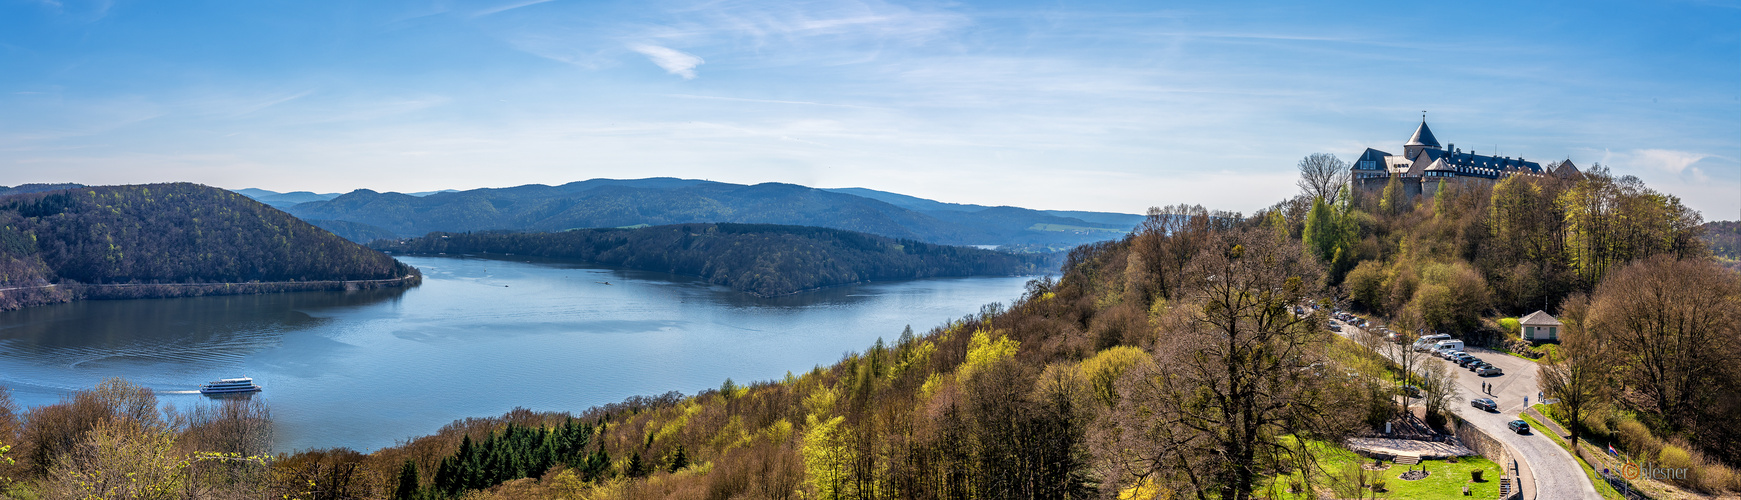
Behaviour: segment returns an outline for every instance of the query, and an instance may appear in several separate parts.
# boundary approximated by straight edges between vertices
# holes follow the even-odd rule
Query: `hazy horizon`
[[[1599,162],[1677,196],[1712,220],[1734,220],[1741,211],[1741,68],[1737,64],[1741,2],[1513,4],[1492,2],[1410,13],[1381,2],[1322,6],[1205,2],[1156,7],[1140,2],[1087,3],[881,1],[565,1],[183,4],[40,0],[0,3],[0,114],[13,118],[0,123],[0,186],[46,181],[109,184],[179,181],[284,192],[423,191],[563,183],[594,178],[679,177],[745,184],[780,182],[825,188],[862,187],[954,203],[1137,213],[1157,204],[1192,203],[1249,213],[1293,194],[1296,160],[1322,151],[1350,160],[1367,146],[1397,154],[1425,111],[1441,143],[1545,163],[1569,158],[1583,168]]]

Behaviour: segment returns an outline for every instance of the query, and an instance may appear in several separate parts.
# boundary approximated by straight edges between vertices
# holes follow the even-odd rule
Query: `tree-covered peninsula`
[[[407,285],[417,283],[418,271],[388,256],[349,241],[240,194],[192,183],[81,187],[0,196],[0,310],[84,298],[128,298],[226,294]]]
[[[436,233],[410,240],[376,241],[375,249],[408,254],[506,254],[568,259],[626,268],[702,277],[712,283],[761,296],[775,296],[843,284],[940,277],[1037,274],[1050,268],[1050,255],[1017,254],[896,239],[843,230],[800,226],[719,223],[715,224],[683,224],[626,229],[587,229],[548,233]]]

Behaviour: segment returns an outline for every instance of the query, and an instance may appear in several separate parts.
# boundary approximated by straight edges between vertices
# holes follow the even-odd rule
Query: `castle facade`
[[[1578,174],[1578,169],[1569,159],[1544,167],[1538,163],[1519,158],[1481,155],[1460,150],[1452,144],[1441,146],[1424,120],[1403,147],[1403,154],[1399,155],[1368,148],[1352,162],[1350,181],[1356,189],[1382,191],[1393,176],[1397,177],[1410,197],[1437,192],[1439,183],[1460,180],[1483,182],[1495,182],[1506,177],[1516,175],[1572,177]]]

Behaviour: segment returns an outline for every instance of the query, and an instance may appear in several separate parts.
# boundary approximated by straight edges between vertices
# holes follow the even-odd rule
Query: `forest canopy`
[[[415,276],[416,270],[383,254],[351,242],[249,198],[221,189],[188,183],[84,187],[0,196],[0,288],[41,288],[47,285],[79,285],[309,282],[341,280],[390,280]],[[0,308],[20,306],[21,293],[6,294]],[[35,297],[49,301],[71,297]]]
[[[867,282],[942,277],[1039,274],[1049,267],[1050,255],[1017,254],[896,239],[843,230],[800,226],[719,223],[715,224],[686,224],[627,229],[586,229],[549,233],[433,233],[419,239],[374,242],[375,249],[411,254],[504,254],[570,259],[612,266],[701,277],[710,282],[761,296],[781,295],[830,286]]]

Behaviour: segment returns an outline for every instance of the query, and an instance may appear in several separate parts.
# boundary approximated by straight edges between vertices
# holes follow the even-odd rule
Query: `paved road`
[[[1528,397],[1531,403],[1538,403],[1538,365],[1532,361],[1480,348],[1468,348],[1467,352],[1502,369],[1505,375],[1482,377],[1449,361],[1427,354],[1425,363],[1445,363],[1454,373],[1459,390],[1450,405],[1455,412],[1473,425],[1510,446],[1519,461],[1524,462],[1535,481],[1536,500],[1578,499],[1600,499],[1599,495],[1572,455],[1552,441],[1545,433],[1550,431],[1538,429],[1527,435],[1519,435],[1509,430],[1508,422],[1519,419],[1519,414],[1525,407],[1523,398]],[[1492,413],[1472,407],[1469,401],[1480,397],[1490,397],[1499,404],[1499,412]],[[1494,384],[1490,395],[1482,394],[1482,382]],[[1346,334],[1352,334],[1357,328],[1339,322]]]

